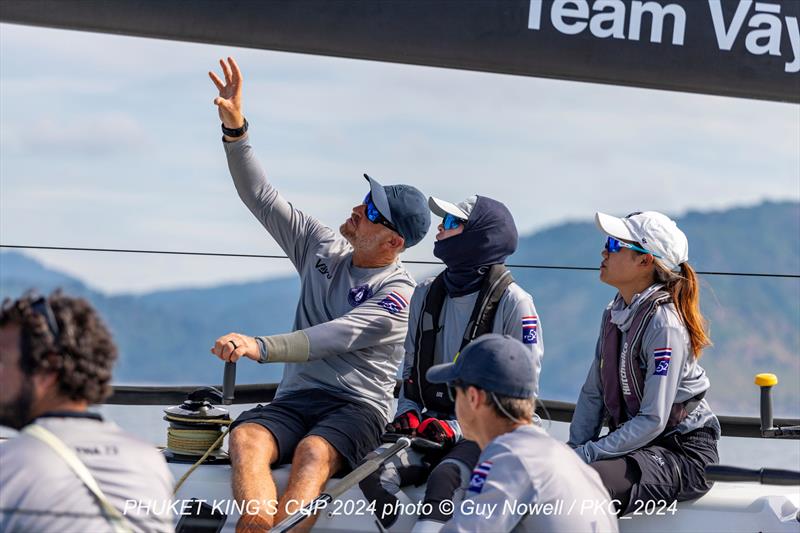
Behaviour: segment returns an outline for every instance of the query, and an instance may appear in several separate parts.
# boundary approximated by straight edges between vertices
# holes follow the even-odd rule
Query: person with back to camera
[[[570,427],[569,443],[580,457],[597,471],[623,514],[636,510],[649,501],[661,502],[662,506],[703,495],[711,488],[705,477],[705,465],[718,462],[717,442],[721,433],[720,425],[704,397],[711,383],[697,360],[710,343],[699,307],[699,289],[696,274],[688,262],[688,240],[676,223],[661,213],[649,211],[618,218],[597,212],[595,216],[596,225],[607,236],[599,278],[619,291],[603,314],[595,355],[579,397]],[[608,434],[601,437],[600,432],[605,418],[610,425]]]
[[[533,419],[535,395],[534,380],[537,368],[530,351],[516,338],[492,333],[481,336],[467,346],[455,362],[435,366],[427,371],[428,382],[447,385],[449,393],[454,399],[457,418],[465,437],[477,443],[481,450],[477,466],[473,469],[464,501],[456,505],[452,518],[441,528],[441,533],[467,533],[546,532],[550,533],[601,532],[616,533],[618,528],[612,502],[596,471],[584,464],[567,445],[552,438]]]
[[[169,532],[174,530],[173,517],[169,512],[173,480],[163,456],[154,445],[138,440],[101,416],[88,410],[89,405],[102,403],[111,393],[112,368],[117,358],[117,351],[108,329],[87,301],[57,292],[46,298],[29,293],[16,300],[5,299],[0,312],[0,424],[19,430],[19,434],[0,445],[0,532]]]

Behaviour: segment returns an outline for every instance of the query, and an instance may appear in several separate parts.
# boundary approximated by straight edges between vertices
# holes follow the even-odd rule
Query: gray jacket
[[[276,395],[278,399],[290,393],[312,389],[322,389],[374,407],[388,420],[398,370],[403,354],[402,343],[407,331],[408,305],[416,283],[399,261],[382,268],[357,268],[352,263],[352,248],[346,240],[330,228],[297,209],[283,198],[269,182],[246,136],[236,142],[224,143],[231,175],[240,198],[286,253],[301,277],[301,292],[295,315],[293,333],[256,338],[262,346],[262,355],[270,362],[286,362],[283,377]]]
[[[453,517],[441,528],[440,533],[515,532],[575,532],[579,531],[618,532],[617,521],[609,495],[596,471],[581,462],[568,447],[552,438],[541,427],[526,425],[499,436],[489,443],[482,452],[463,501],[456,505]]]
[[[664,431],[673,403],[686,401],[709,388],[711,383],[691,351],[689,335],[673,303],[659,307],[645,331],[639,357],[647,365],[643,396],[639,412],[635,415],[628,413],[629,419],[612,433],[599,438],[605,413],[600,371],[600,339],[586,380],[581,390],[570,427],[569,443],[586,463],[624,455],[647,445]],[[621,346],[625,346],[631,319],[637,306],[662,285],[655,284],[635,297],[627,308],[619,295],[609,305],[612,312],[612,322],[616,323],[622,332]],[[719,438],[721,431],[719,423],[705,399],[675,429],[680,433],[686,433],[702,427],[711,427]],[[654,354],[665,348],[671,349],[671,358],[666,369],[658,370]]]
[[[110,503],[123,514],[136,532],[170,532],[174,530],[171,508],[173,480],[163,456],[154,446],[129,435],[112,423],[89,418],[43,417],[35,422],[51,432],[73,451],[87,468]],[[61,456],[46,444],[29,435],[22,433],[0,445],[0,531],[7,533],[22,532],[70,532],[109,531],[111,527],[94,496]]]

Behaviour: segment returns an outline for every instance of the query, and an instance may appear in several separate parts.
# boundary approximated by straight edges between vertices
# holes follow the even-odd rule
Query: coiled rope
[[[167,448],[176,454],[194,456],[201,455],[200,459],[190,467],[178,481],[173,490],[173,494],[177,494],[179,489],[193,472],[214,452],[220,449],[225,436],[229,431],[229,427],[232,421],[228,419],[212,418],[187,418],[166,414],[165,418],[169,423],[178,423],[197,426],[196,428],[177,428],[170,424],[167,430]]]

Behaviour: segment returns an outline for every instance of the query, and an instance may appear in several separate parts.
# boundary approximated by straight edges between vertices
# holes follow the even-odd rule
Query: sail
[[[0,9],[0,21],[50,27],[402,63],[769,100],[800,103],[800,2],[793,0],[754,1],[750,0],[485,0],[390,0],[350,1],[306,0],[257,2],[246,0],[195,0],[180,2],[136,0],[43,0],[4,0]]]

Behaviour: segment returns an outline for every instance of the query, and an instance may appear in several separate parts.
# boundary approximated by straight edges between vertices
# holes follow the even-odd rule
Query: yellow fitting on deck
[[[769,386],[773,386],[778,383],[778,379],[776,375],[771,373],[760,373],[755,376],[755,384],[760,387]]]

